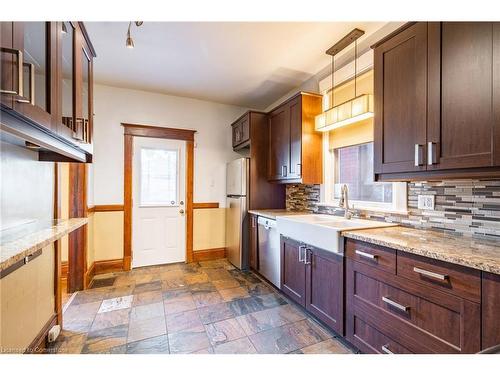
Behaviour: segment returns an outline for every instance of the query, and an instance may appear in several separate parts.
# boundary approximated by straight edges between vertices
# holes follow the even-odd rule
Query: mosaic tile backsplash
[[[500,180],[451,180],[435,182],[416,182],[408,183],[408,214],[397,214],[353,209],[354,216],[359,217],[398,223],[415,228],[455,232],[462,235],[470,236],[475,235],[500,238]],[[343,215],[343,210],[338,208],[320,205],[320,185],[287,185],[286,192],[286,208],[292,210],[306,210],[319,213],[338,215]],[[418,210],[417,205],[417,199],[420,194],[435,195],[435,210]]]

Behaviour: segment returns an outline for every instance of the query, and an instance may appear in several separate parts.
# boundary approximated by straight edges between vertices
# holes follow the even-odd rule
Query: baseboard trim
[[[88,289],[91,285],[93,279],[95,275],[95,263],[94,261],[88,269],[85,275],[85,289]]]
[[[27,354],[41,354],[45,353],[45,350],[47,346],[47,339],[48,333],[51,328],[57,324],[57,314],[54,313],[35,338],[31,343],[26,349],[24,353]]]
[[[221,259],[226,257],[226,252],[225,248],[213,248],[211,249],[197,250],[193,252],[193,261],[203,261]]]
[[[123,271],[124,261],[122,258],[121,259],[117,259],[105,260],[95,261],[93,264],[94,269],[95,269],[94,273],[95,275],[114,272],[121,271]]]

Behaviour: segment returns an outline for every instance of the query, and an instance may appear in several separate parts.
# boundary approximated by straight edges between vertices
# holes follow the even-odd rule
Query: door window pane
[[[161,149],[142,148],[140,156],[140,206],[166,206],[177,205],[178,199],[178,151]]]
[[[373,142],[363,144],[340,148],[334,150],[335,166],[335,175],[334,198],[339,200],[341,187],[345,183],[348,187],[350,200],[371,202],[392,203],[392,183],[374,182],[373,161]]]

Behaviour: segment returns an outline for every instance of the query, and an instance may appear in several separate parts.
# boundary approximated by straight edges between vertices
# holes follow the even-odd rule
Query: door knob
[[[184,214],[185,211],[182,209],[180,209],[179,212],[180,214]]]

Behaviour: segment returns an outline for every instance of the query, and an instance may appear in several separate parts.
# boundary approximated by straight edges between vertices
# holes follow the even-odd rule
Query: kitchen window
[[[338,206],[341,193],[341,185],[348,185],[348,195],[350,207],[361,209],[382,211],[405,212],[407,207],[406,202],[406,183],[375,182],[373,168],[373,141],[364,143],[335,148],[329,150],[325,152],[327,160],[325,164],[325,183],[322,187],[322,201],[324,205],[334,206]]]

